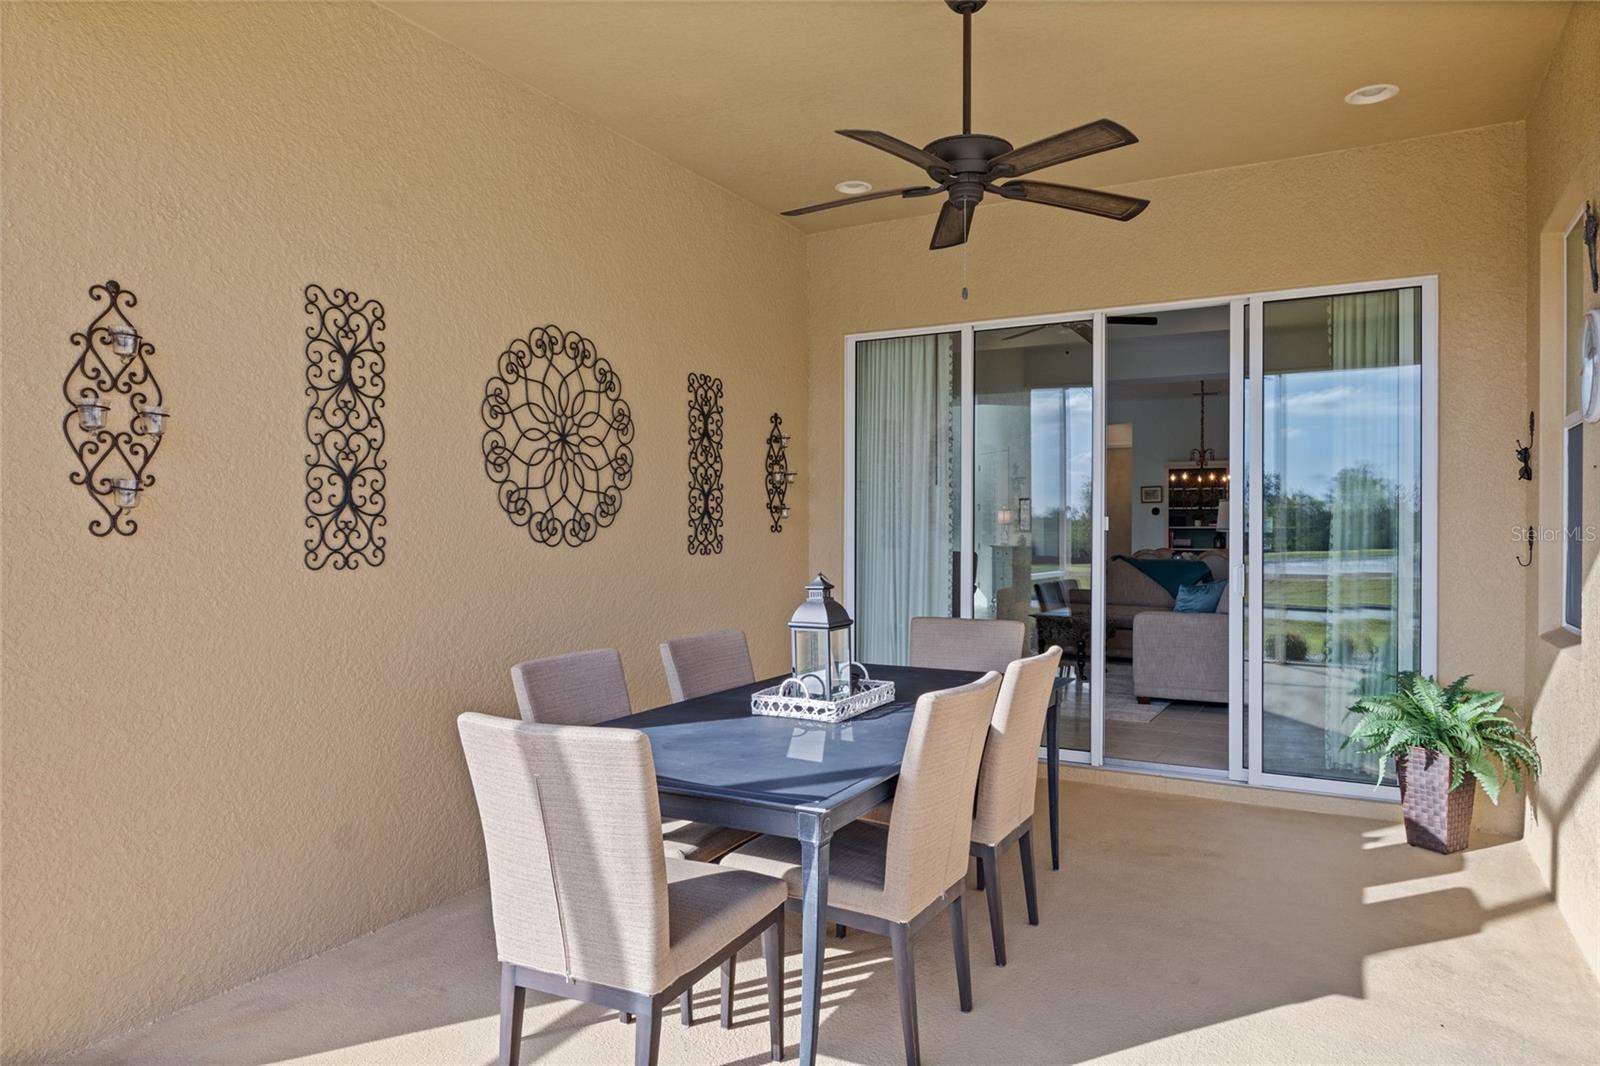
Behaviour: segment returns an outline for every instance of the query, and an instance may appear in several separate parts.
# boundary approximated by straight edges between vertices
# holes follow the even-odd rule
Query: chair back
[[[971,839],[979,843],[995,845],[1032,816],[1035,805],[1038,753],[1051,695],[1062,654],[1060,646],[1051,646],[1043,654],[1014,661],[1007,666],[990,722],[977,785],[977,797]]]
[[[966,874],[974,797],[984,742],[1001,682],[1000,675],[992,671],[973,683],[922,695],[917,702],[906,745],[888,835],[884,880],[886,901],[898,920],[909,920]]]
[[[745,636],[741,630],[726,630],[695,636],[676,639],[660,644],[660,652],[672,699],[676,702],[751,683],[755,680]]]
[[[524,721],[553,725],[592,725],[631,714],[631,705],[620,656],[614,649],[600,649],[525,661],[512,667],[511,674],[519,710]]]
[[[1022,622],[1010,619],[965,619],[934,617],[915,617],[911,620],[909,666],[946,669],[1003,672],[1009,663],[1023,655],[1026,627]]]
[[[458,728],[479,809],[488,863],[497,952],[501,961],[633,991],[654,992],[667,966],[669,936],[666,876],[654,766],[647,737],[628,729],[544,725],[467,712],[458,718]]]

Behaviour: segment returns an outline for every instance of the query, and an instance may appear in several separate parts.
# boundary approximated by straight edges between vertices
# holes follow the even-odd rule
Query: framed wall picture
[[[1140,488],[1140,502],[1146,504],[1159,503],[1163,501],[1164,486],[1158,485],[1145,485]]]
[[[1031,532],[1031,497],[1018,497],[1018,527],[1020,532]]]

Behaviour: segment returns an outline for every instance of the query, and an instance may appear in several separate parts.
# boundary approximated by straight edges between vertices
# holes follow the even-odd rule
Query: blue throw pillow
[[[1180,586],[1177,597],[1174,612],[1197,613],[1215,613],[1226,590],[1227,580]]]

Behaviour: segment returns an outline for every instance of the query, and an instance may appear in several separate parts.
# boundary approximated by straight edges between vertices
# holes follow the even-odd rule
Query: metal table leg
[[[827,922],[826,918],[831,832],[831,821],[826,813],[801,811],[798,837],[801,849],[802,910],[802,988],[800,1050],[799,1061],[802,1066],[814,1066],[816,1058]]]
[[[1059,732],[1059,703],[1061,688],[1058,680],[1052,687],[1051,701],[1046,724],[1047,764],[1048,775],[1047,779],[1050,831],[1050,843],[1052,870],[1060,870],[1059,843],[1059,775],[1060,753],[1058,736]]]

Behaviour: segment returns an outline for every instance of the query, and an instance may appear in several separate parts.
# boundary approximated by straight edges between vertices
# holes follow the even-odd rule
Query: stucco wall
[[[1573,642],[1558,631],[1561,570],[1560,542],[1552,538],[1541,546],[1527,593],[1528,693],[1546,770],[1533,801],[1525,839],[1592,968],[1600,972],[1600,657],[1594,645],[1600,638],[1600,576],[1594,532],[1600,528],[1600,434],[1593,425],[1585,427],[1584,526],[1592,535],[1584,550],[1583,642]],[[1561,528],[1561,419],[1565,409],[1560,276],[1548,261],[1553,250],[1558,267],[1561,234],[1584,200],[1600,201],[1600,4],[1576,4],[1527,122],[1528,176],[1526,239],[1528,265],[1528,346],[1541,357],[1530,360],[1530,395],[1538,397],[1540,418],[1538,478],[1528,494],[1529,521],[1551,531]],[[1600,307],[1600,298],[1585,284],[1586,307]]]
[[[619,647],[638,708],[666,701],[657,641],[726,624],[747,630],[758,670],[785,665],[785,622],[805,583],[804,466],[791,531],[768,533],[762,482],[763,441],[774,409],[806,440],[803,238],[780,220],[506,79],[373,5],[5,5],[3,33],[3,647],[4,1057],[38,1059],[155,1016],[451,896],[483,878],[480,837],[452,719],[466,709],[515,713],[506,667],[525,656],[597,646]],[[637,470],[616,523],[583,549],[545,549],[507,521],[481,466],[479,404],[496,356],[510,340],[547,321],[583,331],[616,366],[637,421]],[[303,564],[304,285],[313,281],[381,299],[387,308],[388,559],[378,570],[310,573]],[[132,538],[95,539],[60,426],[71,336],[95,311],[85,290],[112,277],[134,290],[174,418]],[[686,372],[718,373],[726,383],[727,552],[693,559],[686,554]]]
[[[807,464],[814,481],[810,513],[811,565],[830,571],[840,569],[843,491],[843,338],[850,332],[1436,273],[1440,284],[1440,672],[1450,677],[1469,672],[1517,704],[1526,692],[1521,632],[1525,578],[1511,534],[1527,523],[1510,451],[1514,438],[1526,434],[1524,309],[1526,294],[1523,126],[1516,123],[1373,147],[1147,182],[1123,189],[1154,201],[1143,215],[1126,225],[1021,204],[985,203],[975,218],[967,271],[971,300],[961,301],[962,253],[926,250],[933,215],[823,233],[807,238],[812,423]],[[1479,826],[1513,834],[1521,822],[1520,804],[1513,799],[1497,808],[1478,803]]]

